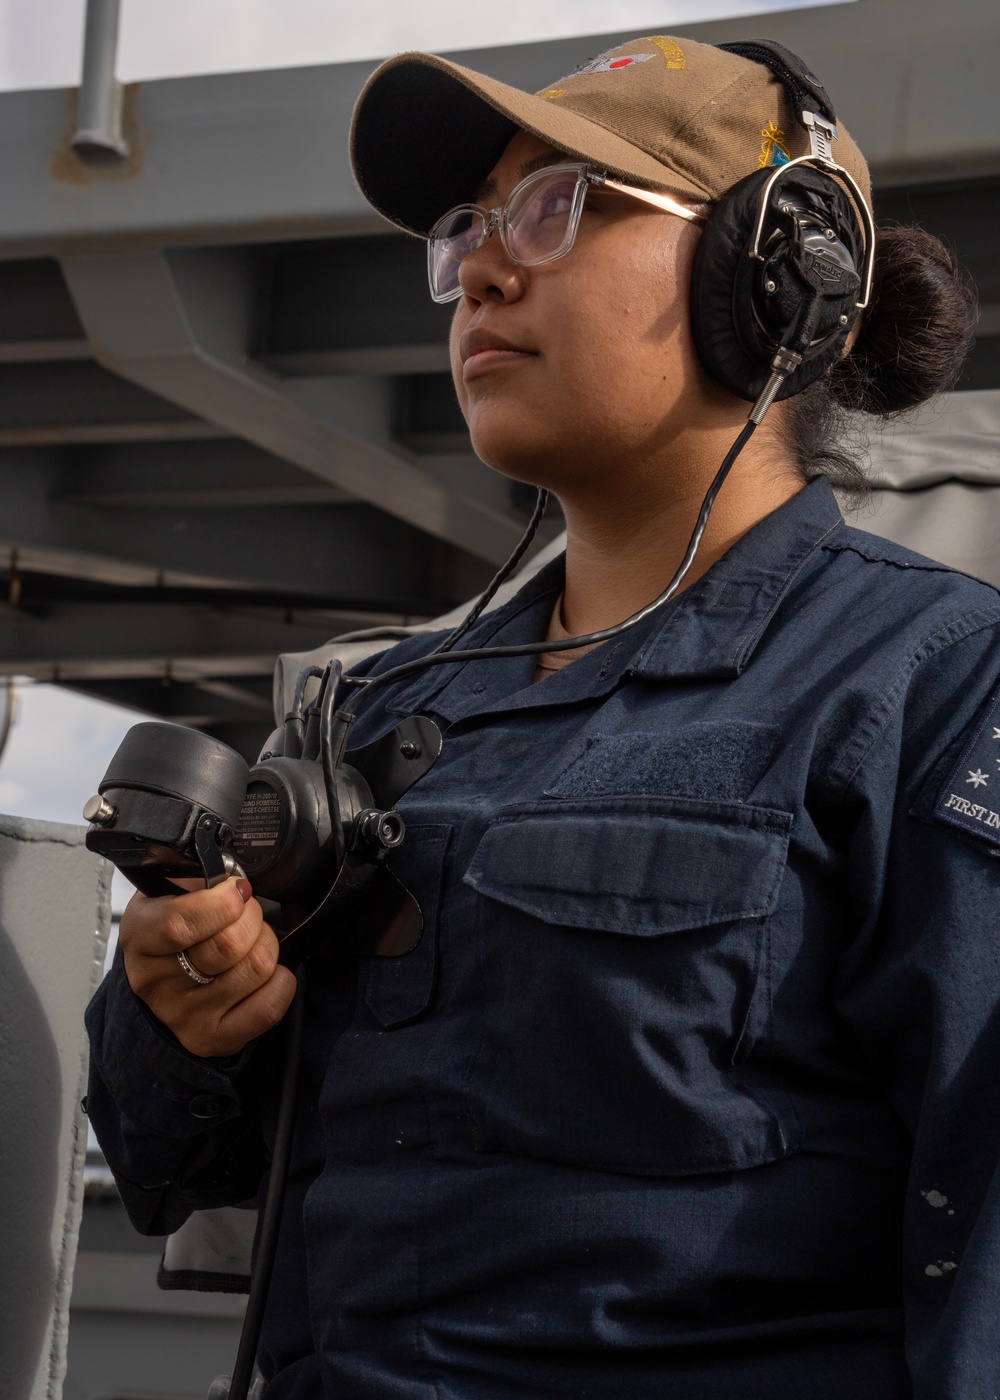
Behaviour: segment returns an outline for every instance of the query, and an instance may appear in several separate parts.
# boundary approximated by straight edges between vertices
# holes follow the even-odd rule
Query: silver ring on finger
[[[206,976],[199,972],[193,965],[183,950],[176,953],[176,957],[183,971],[196,983],[202,987],[211,983],[215,980],[215,976]]]

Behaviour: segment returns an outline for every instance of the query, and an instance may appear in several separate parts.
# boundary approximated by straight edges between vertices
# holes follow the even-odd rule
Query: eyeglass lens
[[[500,232],[507,253],[517,264],[530,265],[549,260],[568,250],[573,240],[579,208],[586,187],[578,168],[556,171],[543,170],[523,181],[513,192],[501,214]],[[462,206],[445,215],[431,231],[429,250],[429,266],[432,294],[436,300],[448,300],[459,293],[459,269],[464,258],[484,241],[487,227],[483,212],[472,206]]]

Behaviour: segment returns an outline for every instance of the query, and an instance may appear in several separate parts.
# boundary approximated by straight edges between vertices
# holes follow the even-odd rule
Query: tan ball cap
[[[690,204],[715,200],[751,171],[809,153],[809,138],[781,82],[762,64],[693,40],[655,36],[628,41],[533,95],[429,53],[405,53],[382,64],[367,82],[356,105],[351,132],[351,156],[356,179],[367,200],[395,225],[423,237],[447,209],[469,201],[519,127],[566,153],[631,182],[656,188]],[[833,156],[852,175],[870,202],[870,178],[864,158],[841,124]]]

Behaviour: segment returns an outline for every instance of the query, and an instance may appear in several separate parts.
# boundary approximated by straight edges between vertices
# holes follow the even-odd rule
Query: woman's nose
[[[465,296],[479,303],[490,300],[508,302],[523,296],[526,286],[525,269],[513,263],[507,254],[495,222],[491,220],[482,243],[464,258],[459,268],[459,283]]]

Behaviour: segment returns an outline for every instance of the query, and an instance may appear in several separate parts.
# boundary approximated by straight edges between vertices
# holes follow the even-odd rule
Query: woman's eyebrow
[[[556,152],[532,157],[520,166],[515,185],[532,173],[551,165],[566,163],[572,159],[564,153]],[[494,179],[489,178],[478,187],[474,194],[472,202],[478,204],[497,197],[498,185]]]

